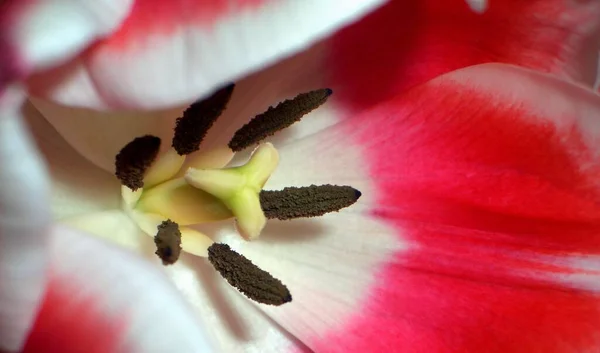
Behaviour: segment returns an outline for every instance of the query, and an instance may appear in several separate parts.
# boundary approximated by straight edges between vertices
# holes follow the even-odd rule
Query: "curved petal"
[[[154,352],[212,352],[211,343],[197,317],[193,315],[178,291],[170,285],[167,278],[151,265],[97,239],[64,227],[58,226],[53,229],[51,274],[48,288],[33,330],[27,341],[24,352]]]
[[[343,94],[348,106],[364,106],[377,104],[381,100],[390,98],[399,92],[429,80],[444,73],[472,65],[490,62],[500,62],[518,65],[550,73],[591,86],[596,78],[598,51],[600,43],[600,1],[542,0],[527,1],[515,0],[490,1],[488,10],[482,15],[469,10],[461,0],[438,0],[410,1],[394,0],[358,22],[342,30],[328,41],[331,53],[327,66],[332,80],[346,83],[336,91]]]
[[[10,82],[24,79],[35,70],[55,65],[75,55],[88,46],[92,42],[109,34],[115,30],[129,12],[133,0],[105,0],[89,2],[83,2],[75,0],[27,0],[3,2],[0,7],[0,50],[2,57],[0,65],[0,85]]]
[[[191,101],[210,92],[220,85],[264,66],[303,48],[341,26],[356,19],[384,1],[382,0],[355,0],[339,1],[308,0],[299,2],[291,0],[215,1],[191,2],[182,0],[166,2],[150,0],[137,0],[129,16],[117,32],[71,62],[34,78],[31,83],[31,89],[36,94],[64,104],[97,108],[111,107],[152,108],[176,105]]]
[[[331,281],[310,289],[319,302],[295,300],[291,305],[307,307],[307,313],[296,312],[293,322],[282,312],[267,312],[316,352],[406,351],[415,352],[589,352],[599,349],[600,305],[600,187],[600,98],[591,91],[548,76],[507,65],[489,64],[461,70],[440,77],[368,110],[339,112],[345,120],[320,138],[324,164],[333,160],[331,150],[354,146],[362,156],[363,170],[373,183],[366,215],[346,217],[347,229],[362,218],[393,228],[397,243],[405,245],[386,257],[366,275],[372,279],[357,302],[348,300],[354,292],[331,292]],[[363,261],[381,258],[386,251],[369,253],[367,247],[353,246],[380,238],[379,228],[373,227],[361,234],[346,234],[345,240],[320,248],[308,248],[303,257],[322,270],[345,265],[337,281],[361,281],[347,274],[357,270],[355,263],[337,262],[349,255],[325,256],[335,248],[366,255]],[[328,322],[320,332],[313,332],[308,325],[301,327],[296,323],[318,319]],[[290,256],[302,258],[302,246],[290,253],[279,253],[279,262],[286,264]],[[296,165],[297,169],[312,171],[317,162]],[[295,273],[281,272],[282,281],[294,280]],[[281,245],[260,252],[276,256]],[[354,314],[332,310],[342,303]],[[347,167],[346,174],[353,175],[356,169]],[[310,315],[310,308],[319,313]]]
[[[114,158],[121,148],[136,137],[149,134],[162,138],[161,151],[165,152],[171,145],[174,123],[186,107],[182,106],[167,109],[143,112],[139,111],[103,112],[89,109],[69,107],[45,100],[30,98],[31,102],[65,140],[87,159],[108,172],[114,173]],[[223,114],[215,123],[201,145],[201,150],[191,155],[191,159],[201,163],[201,159],[213,153],[226,164],[233,154],[227,144],[235,132],[257,114],[261,113],[269,107],[285,99],[294,97],[299,93],[326,87],[319,74],[325,53],[323,46],[317,46],[237,82],[231,101]],[[273,140],[278,141],[296,139],[333,124],[335,120],[319,109],[311,114],[311,118],[295,124],[293,129],[289,129],[275,136]],[[240,158],[248,158],[248,153],[241,153]],[[187,169],[191,162],[187,161],[183,169]]]
[[[47,250],[47,239],[50,216],[48,201],[48,189],[47,176],[40,157],[35,150],[22,123],[19,108],[25,94],[14,87],[2,92],[3,87],[0,88],[0,172],[0,350],[16,350],[21,347],[36,312],[46,278]]]
[[[48,168],[52,183],[50,198],[53,219],[61,219],[110,210],[116,210],[121,208],[120,184],[115,176],[93,165],[75,151],[41,115],[32,104],[27,102],[22,109],[22,113],[36,144],[42,155],[48,162]]]

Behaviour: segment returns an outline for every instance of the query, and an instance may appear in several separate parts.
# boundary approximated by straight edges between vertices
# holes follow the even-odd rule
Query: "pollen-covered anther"
[[[125,146],[121,150],[116,156],[115,161],[115,174],[122,184],[134,191],[144,186],[144,176],[147,170],[156,158],[160,148],[161,141],[159,137],[148,135],[136,138]]]
[[[332,89],[320,89],[300,94],[292,99],[283,101],[275,107],[271,107],[263,113],[258,115],[236,132],[230,141],[228,145],[234,152],[240,151],[250,146],[258,143],[268,137],[300,120],[305,115],[325,103],[332,93]]]
[[[250,299],[259,303],[278,306],[292,301],[292,297],[287,287],[280,281],[267,272],[258,267],[245,257],[233,250],[226,244],[215,243],[208,248],[208,259],[213,266],[230,285],[236,288],[242,293]]]
[[[225,109],[232,95],[235,85],[231,84],[220,89],[207,98],[194,103],[184,111],[183,116],[177,119],[172,142],[172,146],[179,155],[186,155],[198,150],[201,143],[212,126]]]
[[[338,211],[355,203],[361,197],[361,192],[349,186],[328,185],[313,185],[306,187],[287,187],[279,191],[269,191],[263,190],[260,194],[260,201],[263,212],[267,218],[285,220],[297,218],[322,216],[327,213]]]
[[[158,231],[154,239],[157,249],[155,253],[162,261],[164,265],[174,264],[178,259],[182,250],[181,243],[182,235],[179,229],[179,225],[171,220],[165,220],[157,228]]]

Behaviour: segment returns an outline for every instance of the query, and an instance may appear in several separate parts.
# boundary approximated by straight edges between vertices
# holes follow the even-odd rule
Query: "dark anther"
[[[162,261],[164,265],[169,265],[175,263],[178,259],[182,250],[181,245],[181,233],[178,224],[170,220],[165,220],[157,227],[158,231],[154,238],[157,249],[155,253]]]
[[[143,187],[143,179],[145,173],[157,156],[160,148],[161,140],[155,136],[148,135],[136,138],[125,146],[117,155],[115,159],[115,166],[116,170],[115,174],[122,184],[135,191],[139,188]]]
[[[332,93],[332,89],[321,89],[301,94],[290,100],[286,100],[280,103],[275,107],[271,107],[265,112],[259,115],[254,118],[235,133],[228,145],[234,152],[238,152],[252,145],[253,145],[300,120],[303,116],[325,103]]]
[[[361,197],[361,192],[349,186],[321,185],[320,186],[312,185],[308,187],[287,187],[279,191],[261,191],[260,196],[260,200],[261,206],[266,217],[270,219],[275,219],[286,220],[295,218],[312,217],[320,216],[330,212],[338,211],[355,203]]]
[[[194,103],[184,111],[183,116],[177,119],[172,142],[172,147],[176,150],[179,155],[186,155],[198,150],[202,141],[213,124],[225,109],[232,95],[235,85],[231,84],[220,89],[204,100],[200,100]]]
[[[215,243],[208,248],[209,260],[213,266],[229,284],[254,301],[265,304],[278,306],[286,303],[291,302],[292,298],[288,288],[279,280],[275,278],[267,272],[259,268],[246,258],[231,249],[228,245],[224,244]]]

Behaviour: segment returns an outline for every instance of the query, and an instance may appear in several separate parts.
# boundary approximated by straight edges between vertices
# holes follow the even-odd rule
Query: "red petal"
[[[120,318],[107,318],[95,304],[96,300],[92,297],[86,297],[76,301],[72,300],[73,294],[78,292],[75,284],[61,283],[59,278],[54,277],[51,281],[35,325],[24,349],[24,353],[36,353],[40,352],[55,353],[81,352],[98,353],[117,352],[123,338],[122,333],[127,325],[127,318],[125,314]]]
[[[472,65],[489,62],[511,63],[566,77],[592,85],[596,77],[598,51],[597,38],[600,21],[600,1],[544,0],[502,0],[490,1],[490,7],[482,16],[470,10],[463,0],[434,0],[412,1],[395,0],[374,12],[358,23],[343,30],[330,41],[332,48],[329,67],[333,72],[333,79],[347,84],[336,91],[336,96],[343,92],[348,106],[372,105],[397,93],[447,72]]]
[[[129,17],[125,20],[120,29],[101,45],[111,47],[113,51],[123,47],[134,45],[142,38],[158,35],[163,36],[169,36],[183,25],[192,23],[209,29],[221,18],[248,11],[254,11],[274,0],[235,0],[235,6],[231,6],[231,1],[217,0],[192,1],[186,0],[165,1],[161,0],[136,0],[134,4]]]
[[[596,351],[600,346],[600,182],[600,99],[590,91],[552,78],[513,67],[495,64],[479,66],[445,75],[367,111],[347,117],[347,133],[357,137],[363,148],[373,181],[379,188],[378,202],[372,216],[395,227],[399,237],[411,246],[401,252],[376,275],[377,283],[369,298],[344,328],[323,338],[310,340],[309,346],[323,352],[489,352],[556,353]]]

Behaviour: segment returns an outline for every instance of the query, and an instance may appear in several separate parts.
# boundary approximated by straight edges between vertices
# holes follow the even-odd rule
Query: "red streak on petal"
[[[472,65],[489,62],[511,63],[572,78],[592,84],[595,77],[597,52],[597,35],[600,24],[600,2],[581,2],[554,0],[516,0],[490,1],[490,9],[483,15],[476,14],[469,10],[464,0],[428,0],[416,1],[394,0],[356,24],[343,30],[330,41],[332,80],[345,83],[336,90],[336,96],[343,98],[348,106],[364,108],[444,73]]]
[[[131,13],[117,32],[103,43],[105,47],[117,50],[121,48],[133,46],[144,42],[152,37],[156,38],[175,35],[175,31],[192,27],[209,28],[219,20],[225,17],[232,16],[247,11],[252,11],[276,0],[204,0],[200,1],[194,0],[136,0]]]
[[[102,353],[122,351],[124,338],[123,333],[127,323],[126,317],[111,317],[100,309],[97,304],[101,299],[82,293],[75,283],[69,283],[69,280],[53,278],[50,284],[35,324],[24,349],[23,353],[66,353],[73,352]]]
[[[368,314],[358,318],[342,335],[331,337],[317,346],[317,351],[331,353],[388,352],[435,353],[527,353],[538,352],[549,353],[594,352],[593,347],[598,347],[597,329],[600,322],[600,312],[597,298],[587,294],[554,290],[504,286],[495,283],[477,282],[411,269],[398,264],[389,266],[379,276],[380,283],[386,284],[376,289],[367,307],[362,310]]]
[[[557,261],[571,255],[600,255],[600,160],[590,152],[600,150],[599,140],[585,142],[575,116],[557,116],[552,119],[561,120],[561,128],[539,113],[534,102],[509,97],[507,90],[490,93],[448,79],[420,86],[369,111],[350,114],[344,123],[350,135],[357,136],[379,193],[373,215],[396,228],[399,236],[412,247],[396,254],[377,275],[376,286],[347,326],[321,340],[310,342],[312,348],[322,352],[521,353],[540,352],[549,353],[592,352],[600,348],[600,294],[571,288],[558,281],[576,270]]]

